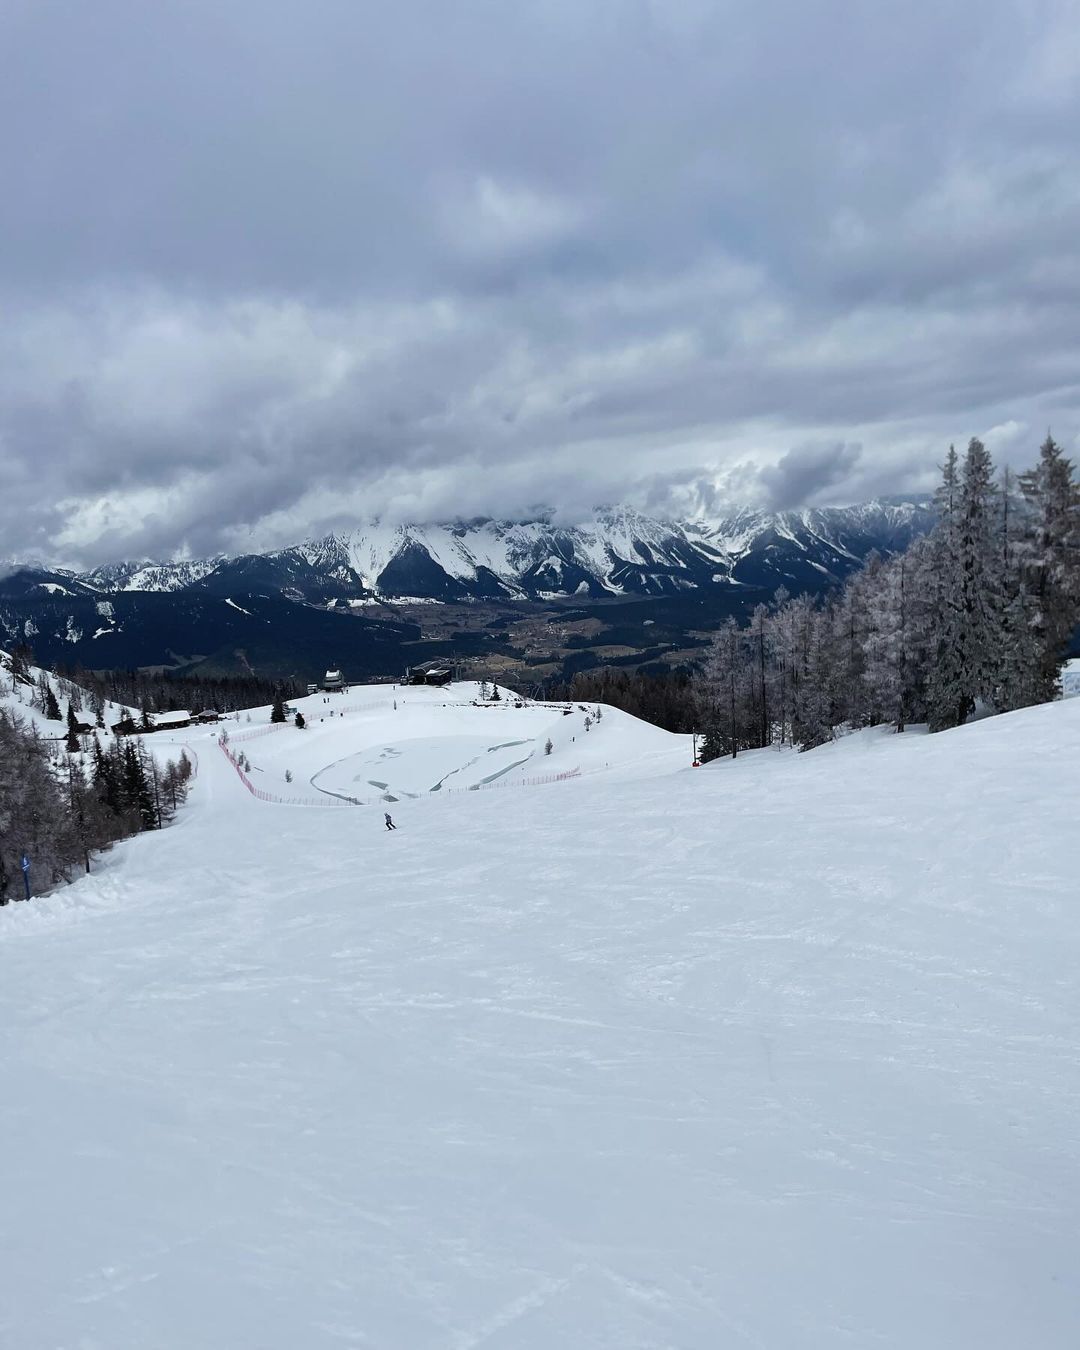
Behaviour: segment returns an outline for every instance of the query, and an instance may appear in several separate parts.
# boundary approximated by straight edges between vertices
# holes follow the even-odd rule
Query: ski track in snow
[[[610,712],[586,737],[579,714],[449,709],[449,738],[513,754],[512,732],[558,736],[553,770],[582,757],[588,778],[540,787],[399,801],[390,835],[378,807],[316,812],[255,802],[220,753],[201,753],[195,792],[173,828],[118,846],[93,876],[50,898],[0,911],[3,1093],[0,1097],[0,1345],[18,1350],[315,1350],[343,1346],[438,1350],[887,1347],[1071,1350],[1080,1335],[1080,1040],[1078,1036],[1080,700],[928,737],[864,733],[806,756],[763,752],[689,771],[682,742]],[[345,775],[378,763],[391,784],[426,778],[448,752],[433,698],[408,709],[332,720],[308,738],[290,729],[245,747],[280,787],[284,766],[306,780],[338,756]],[[190,731],[147,738],[157,751],[213,749],[211,736]]]

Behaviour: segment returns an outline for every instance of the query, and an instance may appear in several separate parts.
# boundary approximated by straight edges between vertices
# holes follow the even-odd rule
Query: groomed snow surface
[[[933,738],[866,732],[803,756],[767,751],[691,770],[685,742],[610,711],[592,731],[553,708],[471,707],[452,691],[365,690],[299,701],[311,723],[243,741],[255,779],[315,801],[326,788],[366,803],[329,809],[265,803],[250,795],[208,731],[159,733],[146,741],[167,753],[186,743],[200,765],[191,800],[171,829],[118,846],[93,876],[50,898],[1,910],[0,1345],[17,1350],[551,1350],[562,1347],[1064,1350],[1080,1343],[1080,1058],[1078,1054],[1080,699],[998,718]],[[234,741],[265,724],[264,710],[229,726]],[[575,768],[580,777],[529,787],[520,780]]]

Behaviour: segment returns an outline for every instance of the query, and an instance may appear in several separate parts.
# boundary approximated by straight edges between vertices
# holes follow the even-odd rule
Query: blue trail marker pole
[[[23,874],[26,894],[25,898],[28,902],[31,898],[30,873],[30,860],[28,856],[24,854],[21,859],[21,867]]]

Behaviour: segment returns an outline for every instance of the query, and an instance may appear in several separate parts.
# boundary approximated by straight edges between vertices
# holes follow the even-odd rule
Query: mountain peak
[[[103,592],[195,590],[223,595],[263,588],[322,602],[332,598],[411,597],[440,600],[548,598],[561,595],[618,596],[671,594],[737,584],[763,589],[820,590],[843,577],[872,551],[893,554],[931,527],[934,517],[929,498],[887,497],[849,507],[827,507],[777,512],[746,508],[718,517],[678,521],[650,515],[624,503],[598,505],[583,522],[572,525],[556,524],[554,511],[540,511],[523,520],[475,517],[425,523],[389,523],[377,519],[275,552],[172,562],[122,560],[81,574],[67,573],[73,582]]]

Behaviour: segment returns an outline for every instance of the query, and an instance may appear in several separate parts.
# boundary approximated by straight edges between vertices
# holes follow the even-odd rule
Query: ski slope
[[[552,1346],[632,1348],[1072,1348],[1080,1332],[1080,909],[1077,905],[1080,699],[1014,714],[934,737],[862,733],[804,756],[766,751],[690,770],[686,743],[613,712],[585,733],[581,711],[471,707],[467,692],[382,690],[301,701],[310,729],[263,732],[265,709],[228,728],[252,760],[251,778],[316,801],[321,788],[356,794],[365,804],[324,809],[256,800],[207,732],[157,733],[148,745],[187,744],[199,759],[195,791],[174,827],[118,846],[93,876],[50,898],[0,911],[0,1133],[0,1345],[26,1350],[340,1350],[549,1350]],[[547,766],[579,777],[529,787]]]
[[[268,706],[225,726],[233,752],[242,750],[251,764],[250,782],[284,801],[311,803],[320,796],[364,804],[421,799],[433,794],[535,784],[535,780],[602,772],[611,777],[638,777],[685,768],[693,755],[690,736],[674,736],[609,707],[596,722],[596,705],[531,703],[502,690],[499,703],[481,701],[477,683],[464,682],[445,688],[382,686],[355,687],[343,695],[312,695],[289,704],[303,714],[306,725],[301,731],[291,722],[272,728]],[[156,734],[154,745],[169,744]]]

